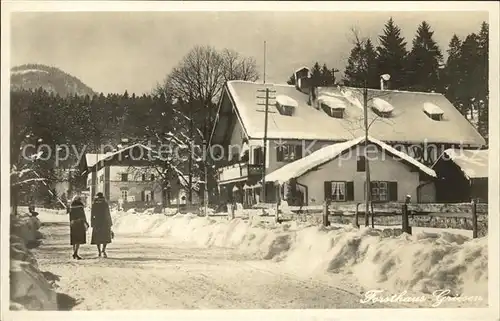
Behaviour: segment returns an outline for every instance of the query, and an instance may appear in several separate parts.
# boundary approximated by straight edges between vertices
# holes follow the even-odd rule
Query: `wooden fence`
[[[343,224],[350,223],[359,228],[360,214],[363,218],[365,226],[375,227],[375,225],[394,226],[400,226],[402,231],[409,234],[413,233],[411,221],[419,227],[447,227],[452,226],[459,229],[472,229],[473,238],[485,235],[487,231],[487,224],[488,204],[474,202],[468,203],[397,203],[393,202],[371,203],[367,214],[365,203],[333,203],[314,206],[297,207],[281,206],[277,204],[256,204],[251,211],[264,222],[273,221],[279,223],[294,220],[304,221],[312,217],[314,222],[329,226],[332,220]],[[236,217],[234,209],[229,205],[228,210],[228,218],[232,219]],[[482,218],[481,223],[481,228],[479,228],[478,219],[479,214]],[[438,221],[444,226],[439,226]],[[466,226],[471,228],[463,228]]]

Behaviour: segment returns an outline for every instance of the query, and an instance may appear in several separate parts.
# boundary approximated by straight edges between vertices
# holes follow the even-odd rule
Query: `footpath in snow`
[[[416,231],[414,235],[403,234],[397,237],[384,237],[380,231],[367,228],[357,229],[348,226],[324,228],[320,226],[302,225],[296,222],[265,226],[261,223],[253,223],[239,219],[229,220],[200,217],[190,214],[169,216],[147,213],[131,213],[114,212],[115,232],[118,234],[139,234],[144,236],[168,238],[177,242],[195,244],[202,247],[220,247],[231,248],[264,260],[273,260],[282,268],[304,276],[311,275],[337,274],[353,276],[366,291],[380,291],[376,296],[382,298],[399,295],[400,302],[417,297],[422,298],[422,306],[431,301],[441,300],[440,307],[462,306],[473,307],[488,306],[488,263],[487,238],[472,239],[459,233]],[[437,297],[439,290],[443,292],[442,296]]]

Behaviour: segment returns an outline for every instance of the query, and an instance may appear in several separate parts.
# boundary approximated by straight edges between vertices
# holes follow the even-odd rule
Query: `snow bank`
[[[239,219],[224,221],[189,214],[170,217],[158,215],[114,213],[114,230],[117,235],[121,233],[134,233],[156,237],[167,237],[173,241],[194,243],[203,246],[215,246],[236,248],[243,252],[254,255],[262,259],[272,259],[303,274],[311,274],[321,272],[354,274],[363,286],[370,289],[379,288],[395,291],[411,291],[421,293],[431,293],[435,290],[449,289],[453,294],[478,295],[486,299],[488,288],[487,264],[488,260],[487,247],[487,238],[471,239],[465,236],[443,232],[437,233],[418,232],[414,235],[403,234],[397,237],[384,237],[381,231],[366,228],[306,226],[296,222],[286,224],[265,226],[258,221],[250,222]]]
[[[24,213],[20,213],[17,217],[11,220],[11,234],[16,235],[20,237],[28,243],[33,242],[41,238],[41,234],[38,231],[41,226],[41,222],[38,218],[29,216],[29,215]]]
[[[50,284],[39,269],[35,258],[29,250],[27,246],[38,240],[41,236],[38,230],[41,224],[38,218],[28,216],[27,214],[21,214],[16,217],[11,217],[10,256],[10,279],[11,283],[10,292],[10,306],[12,310],[57,310],[57,297]]]

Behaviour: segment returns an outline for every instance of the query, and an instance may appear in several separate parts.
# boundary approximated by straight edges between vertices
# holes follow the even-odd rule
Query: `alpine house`
[[[291,202],[290,185],[302,195],[293,201],[304,205],[319,203],[331,194],[329,182],[333,182],[336,193],[347,195],[353,181],[355,194],[340,198],[339,201],[357,200],[362,198],[361,170],[342,161],[345,166],[326,166],[324,162],[306,170],[321,173],[300,188],[300,177],[291,177],[285,182],[272,173],[332,144],[347,143],[350,147],[341,151],[342,156],[354,146],[359,146],[359,139],[365,135],[364,122],[363,89],[339,86],[321,87],[314,86],[308,69],[303,67],[295,72],[296,85],[266,84],[244,81],[227,81],[220,99],[215,124],[211,132],[210,142],[219,173],[218,179],[222,201],[240,202],[248,206],[261,200],[261,181],[266,182],[266,201],[274,201],[278,198]],[[435,201],[435,188],[432,182],[436,174],[429,168],[446,149],[453,148],[475,149],[484,147],[486,142],[472,125],[442,94],[390,90],[386,89],[368,89],[367,103],[368,107],[369,141],[376,151],[390,154],[388,166],[378,168],[391,174],[392,178],[375,170],[374,175],[380,175],[379,183],[372,184],[373,199],[388,200],[403,199],[405,195],[413,195],[412,201]],[[262,98],[265,88],[269,89],[269,94],[266,129],[266,109]],[[406,171],[418,174],[418,182],[407,183]],[[351,153],[356,165],[364,154],[356,147],[357,153]],[[379,197],[381,193],[387,194],[390,188],[398,191],[396,195]],[[335,161],[336,156],[329,155],[327,162]],[[267,187],[276,185],[279,189]],[[398,166],[401,162],[406,166]]]

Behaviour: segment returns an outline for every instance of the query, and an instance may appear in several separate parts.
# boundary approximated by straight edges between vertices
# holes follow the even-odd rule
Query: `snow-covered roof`
[[[299,71],[304,70],[302,69],[307,69],[309,72],[310,70],[311,69],[305,66],[303,66],[299,68],[294,71],[294,75],[295,74]]]
[[[489,153],[488,150],[475,150],[453,149],[446,149],[440,157],[447,157],[456,164],[460,168],[467,178],[488,178],[488,157]]]
[[[109,155],[112,153],[101,154],[91,153],[87,153],[89,154],[85,154],[85,158],[87,166],[88,167],[92,167],[98,162],[104,159]]]
[[[394,107],[391,118],[374,121],[370,127],[370,135],[388,142],[421,143],[425,141],[429,143],[444,143],[477,146],[485,145],[485,140],[470,123],[442,94],[434,93],[408,92],[368,89],[369,98],[381,98]],[[346,107],[343,118],[334,118],[308,104],[309,95],[297,90],[293,85],[274,84],[272,88],[276,91],[276,95],[285,95],[295,100],[299,104],[292,117],[284,117],[276,112],[268,114],[268,139],[297,139],[331,141],[339,142],[349,140],[363,135],[363,129],[360,125],[363,119],[362,90],[358,88],[334,87],[319,87],[317,96],[326,95],[335,97],[343,101]],[[262,139],[264,135],[264,123],[265,114],[256,98],[256,91],[270,85],[246,81],[228,81],[222,99],[229,102],[220,104],[219,114],[224,113],[228,116],[233,104],[239,121],[240,120],[245,136],[249,139]],[[437,122],[429,121],[428,116],[422,112],[422,105],[427,102],[431,102],[441,108],[447,115],[447,122]],[[212,133],[211,144],[219,144],[224,138],[228,129],[228,117],[220,116]],[[370,108],[367,115],[370,123],[378,117]]]
[[[86,154],[87,165],[89,168],[95,166],[97,162],[110,160],[113,157],[133,148],[137,147],[141,147],[150,151],[152,151],[152,149],[140,143],[136,143],[136,144],[131,145],[114,152],[104,154]],[[88,163],[90,159],[91,163]],[[97,159],[96,160],[96,155],[97,155]]]
[[[444,112],[441,108],[434,104],[429,102],[425,102],[423,108],[424,111],[431,115],[440,115],[444,114]]]
[[[298,103],[292,98],[288,96],[284,95],[277,95],[276,98],[276,102],[281,105],[284,106],[288,106],[297,108],[298,107]]]
[[[362,136],[346,142],[334,144],[327,146],[291,163],[287,164],[265,176],[266,182],[273,182],[281,184],[286,182],[293,178],[299,177],[316,167],[328,162],[334,159],[340,155],[345,151],[365,141],[364,136]],[[399,151],[388,145],[374,138],[369,137],[369,141],[377,145],[395,157],[399,158],[418,168],[419,170],[432,177],[436,177],[436,173],[430,168],[426,166],[404,153]]]
[[[374,98],[373,99],[373,107],[379,111],[379,112],[386,113],[392,112],[394,109],[394,108],[390,103],[380,98],[376,97]]]
[[[346,107],[346,101],[336,97],[326,95],[322,95],[318,97],[318,102],[322,103],[333,109],[345,109]]]

